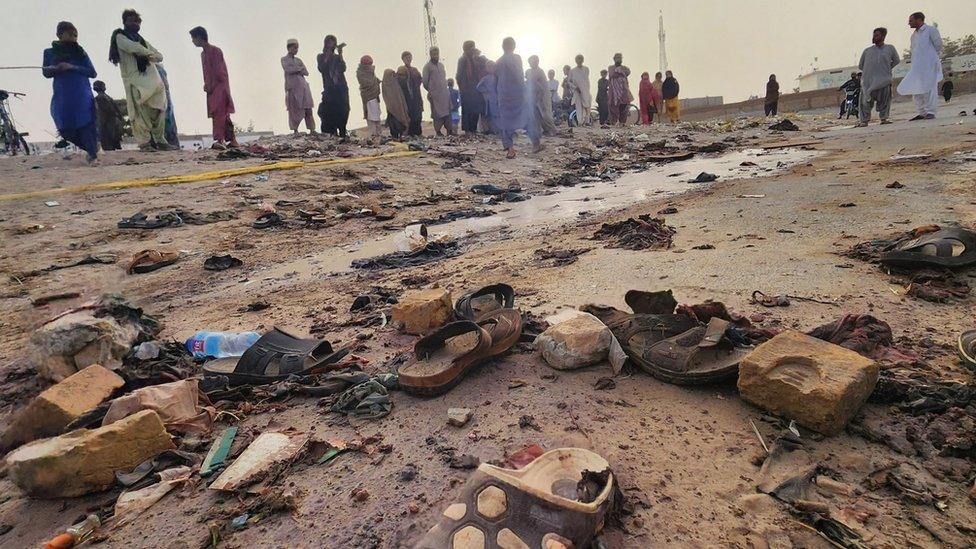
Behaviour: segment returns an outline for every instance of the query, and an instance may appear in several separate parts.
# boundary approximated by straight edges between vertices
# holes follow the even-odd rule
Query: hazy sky
[[[682,85],[682,96],[723,95],[727,103],[762,93],[769,73],[776,73],[786,89],[794,88],[798,74],[809,71],[816,57],[818,68],[855,65],[875,26],[889,27],[888,41],[901,50],[909,45],[908,13],[922,9],[947,37],[976,32],[975,0],[691,0],[665,2],[658,0],[434,0],[438,39],[449,75],[454,74],[462,40],[473,39],[488,58],[498,58],[503,37],[515,36],[522,59],[538,53],[545,68],[560,68],[582,52],[595,80],[618,50],[632,71],[631,85],[635,92],[640,72],[658,70],[658,12],[664,11],[669,65]],[[199,51],[191,45],[187,30],[199,24],[208,29],[212,43],[222,48],[228,65],[238,125],[284,132],[287,128],[280,60],[286,39],[296,37],[301,43],[300,55],[312,73],[308,79],[317,98],[321,91],[321,79],[314,66],[324,35],[332,33],[348,44],[345,54],[351,91],[350,127],[362,126],[362,111],[354,72],[362,54],[371,54],[381,77],[383,69],[399,66],[401,50],[412,50],[418,68],[426,61],[421,0],[240,0],[230,1],[176,0],[119,2],[106,0],[2,0],[4,40],[0,52],[0,66],[41,64],[42,50],[50,45],[58,20],[72,21],[111,96],[124,97],[117,67],[106,61],[110,32],[120,26],[120,11],[131,6],[143,15],[142,35],[162,52],[169,77],[181,133],[208,133]],[[55,129],[48,112],[52,84],[36,70],[0,70],[0,88],[29,94],[24,100],[11,100],[15,120],[38,141],[52,140]]]

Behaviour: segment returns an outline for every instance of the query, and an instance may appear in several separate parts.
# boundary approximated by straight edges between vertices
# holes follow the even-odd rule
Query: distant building
[[[858,70],[857,66],[820,70],[799,76],[799,91],[804,92],[825,89],[838,88],[850,78],[851,73]],[[943,68],[947,72],[961,73],[971,71],[976,71],[976,54],[972,54],[950,58],[943,61]],[[893,69],[893,77],[897,79],[903,78],[907,73],[910,67],[910,62],[902,62]]]

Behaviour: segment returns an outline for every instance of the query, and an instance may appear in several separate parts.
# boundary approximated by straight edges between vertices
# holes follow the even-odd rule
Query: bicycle
[[[9,97],[21,97],[26,94],[0,90],[0,145],[2,145],[1,151],[11,155],[15,157],[22,148],[24,155],[30,155],[30,148],[25,138],[29,134],[25,132],[19,132],[16,128],[9,106]]]

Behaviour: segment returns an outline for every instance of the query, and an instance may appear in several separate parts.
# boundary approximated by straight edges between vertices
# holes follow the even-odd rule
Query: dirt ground
[[[46,385],[26,367],[22,351],[31,332],[47,318],[104,292],[119,292],[165,323],[161,338],[183,340],[198,330],[263,330],[278,324],[312,332],[369,360],[368,373],[387,371],[387,363],[416,340],[387,327],[355,325],[349,307],[355,297],[378,287],[397,293],[438,284],[457,294],[501,281],[515,286],[519,309],[541,316],[592,302],[622,307],[627,289],[672,289],[681,303],[718,300],[767,327],[809,329],[849,313],[869,313],[891,324],[897,343],[924,358],[926,372],[972,384],[972,377],[953,352],[958,332],[974,328],[973,297],[937,304],[908,297],[878,266],[838,255],[857,242],[931,223],[976,226],[976,117],[955,114],[976,109],[976,97],[960,96],[935,121],[909,122],[909,104],[896,104],[893,125],[851,129],[822,112],[790,116],[802,130],[779,135],[761,124],[702,123],[617,129],[581,128],[549,139],[541,154],[523,153],[508,162],[495,141],[425,140],[432,149],[451,143],[477,149],[473,161],[457,166],[434,150],[415,156],[322,168],[309,168],[199,182],[0,201],[0,413],[8,416]],[[310,398],[223,405],[241,420],[223,414],[217,428],[235,424],[248,435],[291,427],[323,439],[380,436],[389,453],[344,453],[326,465],[296,462],[277,488],[296,495],[296,510],[262,517],[240,531],[223,531],[220,547],[408,547],[436,521],[471,471],[451,468],[442,456],[455,452],[495,462],[529,444],[588,447],[608,459],[632,510],[600,536],[605,547],[831,547],[783,503],[756,491],[763,451],[749,420],[770,440],[782,429],[777,421],[739,398],[734,383],[691,388],[668,385],[639,372],[617,376],[611,389],[595,389],[596,380],[613,375],[608,364],[577,371],[553,371],[529,345],[520,344],[511,355],[475,371],[444,396],[424,399],[393,391],[393,413],[374,421],[351,421]],[[805,436],[801,456],[853,490],[831,497],[831,507],[871,547],[972,547],[976,542],[976,503],[968,496],[976,471],[976,430],[967,456],[894,449],[872,426],[889,421],[928,422],[873,402],[837,437]],[[214,151],[149,153],[107,152],[99,168],[87,168],[81,155],[0,159],[0,194],[257,165],[262,158],[219,162]],[[202,547],[209,540],[208,523],[225,523],[243,500],[194,482],[164,498],[133,523],[108,531],[101,545],[109,547]],[[462,255],[421,266],[388,270],[350,269],[348,259],[386,249],[410,223],[464,208],[488,208],[496,213],[481,225],[460,223],[444,226],[461,240]],[[36,547],[86,513],[112,506],[118,491],[62,500],[31,500],[3,477],[0,483],[1,547]],[[657,164],[614,181],[585,182],[571,189],[545,186],[544,179],[566,173],[574,160],[599,146],[619,167],[628,164],[628,144],[662,141],[682,149],[724,141],[733,148],[723,153],[701,153],[687,163]],[[668,205],[678,211],[663,217],[678,230],[670,250],[613,250],[590,238],[602,222],[655,213]],[[151,230],[118,230],[117,220],[141,210],[151,215],[178,208],[201,213],[231,209],[236,220]],[[783,138],[823,140],[810,151],[775,151],[754,157],[756,168],[722,167],[720,158]],[[873,478],[893,467],[915,467],[937,501],[922,503]],[[147,247],[183,251],[178,263],[148,274],[125,275],[126,259]],[[529,201],[486,205],[470,185],[520,185]],[[97,253],[118,254],[116,265],[90,265],[25,276],[28,272]],[[558,267],[536,258],[537,249],[589,248],[575,262]],[[748,302],[753,290],[797,296],[787,308],[767,309]],[[215,273],[201,268],[205,257],[223,252],[244,260],[243,267]],[[253,229],[251,221],[281,200],[285,224],[268,230]],[[335,216],[376,204],[397,210],[393,220]],[[457,405],[473,409],[474,419],[462,429],[446,425],[446,410]],[[709,186],[685,183],[714,162],[728,173]],[[33,308],[31,298],[75,290],[82,296]],[[354,157],[392,151],[394,146],[365,147],[355,143],[339,147]],[[299,220],[298,208],[328,211],[328,221],[314,226]],[[890,161],[895,154],[930,154],[921,161]],[[255,301],[271,304],[257,313],[246,309]],[[364,502],[350,496],[357,487],[369,493]],[[394,187],[369,191],[374,179]],[[532,416],[535,426],[519,427],[522,416]]]

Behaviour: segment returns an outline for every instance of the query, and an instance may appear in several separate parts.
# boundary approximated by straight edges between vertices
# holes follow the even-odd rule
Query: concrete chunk
[[[404,332],[417,335],[424,335],[445,324],[453,317],[453,304],[450,291],[440,288],[431,288],[405,294],[392,309],[392,321],[399,324]]]
[[[118,389],[124,385],[124,380],[117,374],[99,365],[91,365],[73,374],[39,394],[13,418],[6,430],[0,438],[0,451],[5,451],[31,441],[61,434],[69,423],[103,403]]]
[[[875,362],[849,349],[793,331],[787,331],[760,345],[741,361],[739,371],[738,388],[743,399],[773,413],[795,421],[803,426],[826,435],[838,434],[871,394],[878,380],[879,368]]]
[[[552,367],[559,370],[569,370],[597,364],[607,359],[612,339],[611,330],[596,317],[587,313],[578,312],[572,317],[549,328],[537,337],[535,343],[547,363]]]
[[[108,489],[116,483],[116,471],[128,471],[143,462],[174,446],[170,437],[156,411],[145,410],[98,429],[80,429],[60,436],[37,441],[24,445],[6,456],[10,480],[30,496],[44,498],[73,497]]]

